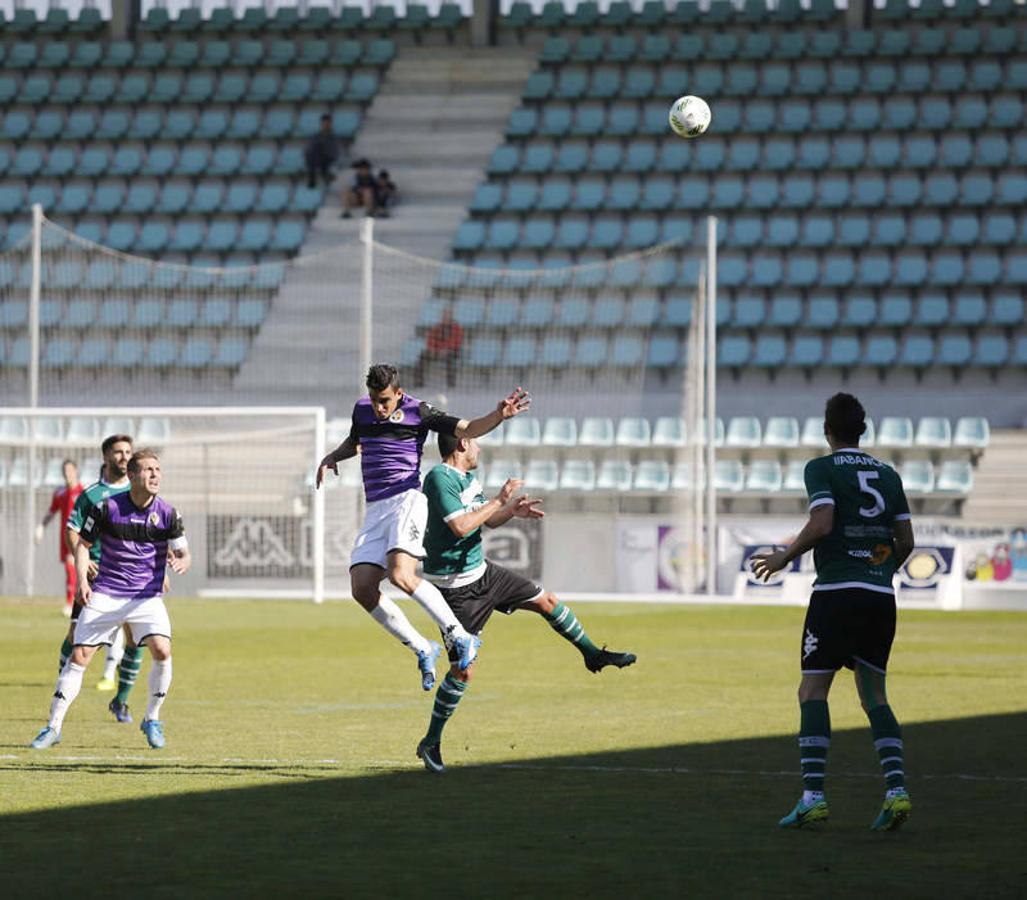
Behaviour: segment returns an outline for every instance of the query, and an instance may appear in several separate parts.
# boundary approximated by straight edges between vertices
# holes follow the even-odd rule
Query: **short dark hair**
[[[453,435],[442,433],[438,433],[438,445],[441,458],[445,459],[453,455],[458,449],[460,438]]]
[[[73,460],[69,458],[65,458],[62,463],[62,468],[70,465],[78,469],[77,463]]]
[[[139,462],[144,459],[154,459],[159,461],[159,454],[155,449],[149,448],[141,448],[133,453],[128,463],[127,468],[128,472],[136,472],[140,469]]]
[[[849,444],[858,444],[859,438],[866,432],[865,409],[856,397],[847,393],[839,392],[828,399],[825,409],[825,427],[837,441]]]
[[[105,456],[108,451],[112,448],[114,444],[121,442],[126,442],[132,445],[133,441],[130,436],[122,434],[113,434],[104,439],[101,445],[101,453]]]
[[[395,366],[388,364],[377,364],[371,366],[367,372],[366,381],[366,385],[369,390],[380,391],[384,390],[389,387],[399,387],[399,373]]]

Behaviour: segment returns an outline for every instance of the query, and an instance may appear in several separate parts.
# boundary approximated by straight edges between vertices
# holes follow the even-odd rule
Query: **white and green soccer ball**
[[[703,134],[709,127],[712,117],[710,108],[706,101],[697,96],[687,95],[678,99],[672,104],[669,114],[669,124],[674,133],[683,138],[692,138]]]

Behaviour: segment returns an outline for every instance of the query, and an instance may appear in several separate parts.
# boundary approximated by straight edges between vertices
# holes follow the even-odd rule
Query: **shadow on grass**
[[[868,730],[836,732],[828,764],[832,823],[818,832],[782,832],[774,824],[793,804],[799,788],[795,741],[778,737],[527,760],[512,763],[451,768],[441,777],[417,769],[341,776],[315,762],[292,768],[239,763],[44,764],[57,782],[64,772],[126,775],[196,774],[197,790],[190,793],[0,817],[0,888],[5,896],[73,894],[78,897],[142,892],[151,897],[247,896],[644,897],[869,897],[1022,897],[1027,868],[1022,849],[1027,793],[1027,712],[907,725],[905,732],[914,817],[903,831],[882,836],[867,831],[883,791]],[[302,780],[289,783],[209,790],[210,779],[256,770]],[[25,771],[25,763],[0,767]]]

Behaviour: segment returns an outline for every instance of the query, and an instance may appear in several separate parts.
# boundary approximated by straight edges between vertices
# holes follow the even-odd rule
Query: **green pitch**
[[[164,709],[168,746],[151,752],[137,726],[117,726],[94,687],[103,662],[94,661],[56,749],[38,754],[25,748],[46,719],[64,622],[57,605],[0,600],[0,893],[6,896],[202,897],[206,896],[675,897],[1014,897],[1027,882],[1022,840],[1027,797],[1027,615],[902,613],[892,664],[891,702],[904,726],[913,818],[902,832],[869,833],[883,791],[875,754],[847,672],[838,677],[832,703],[834,738],[828,765],[832,820],[822,832],[780,832],[774,825],[799,796],[795,690],[801,610],[576,604],[576,611],[595,641],[639,654],[637,666],[590,676],[577,654],[535,615],[495,616],[488,630],[476,678],[447,729],[443,746],[448,772],[431,777],[413,756],[434,696],[420,691],[414,661],[352,604],[172,601],[175,679]],[[137,723],[145,706],[147,661],[131,704]],[[427,634],[424,614],[407,609]]]

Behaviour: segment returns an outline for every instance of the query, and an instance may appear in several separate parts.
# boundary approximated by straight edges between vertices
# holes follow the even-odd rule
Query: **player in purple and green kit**
[[[329,470],[337,474],[337,463],[355,456],[359,447],[367,508],[364,524],[355,541],[350,570],[352,596],[387,632],[416,653],[424,691],[433,688],[435,680],[434,666],[442,648],[421,636],[394,602],[379,592],[383,577],[419,603],[439,626],[448,648],[457,654],[461,669],[471,666],[481,641],[462,626],[436,587],[416,574],[417,562],[425,556],[422,543],[427,524],[427,501],[420,489],[420,465],[423,447],[429,431],[467,439],[482,436],[530,407],[529,395],[519,387],[499,403],[493,412],[470,421],[454,417],[403,393],[395,366],[381,364],[370,367],[366,380],[369,393],[354,405],[350,435],[319,463],[315,484],[319,488]]]
[[[48,723],[31,743],[33,749],[45,749],[60,742],[64,716],[81,688],[84,671],[99,645],[109,645],[120,628],[129,626],[135,644],[149,647],[154,662],[149,677],[150,700],[141,727],[151,748],[158,749],[165,745],[162,723],[158,717],[171,682],[171,625],[162,596],[166,564],[179,574],[188,571],[191,559],[180,515],[172,506],[158,496],[162,476],[158,456],[154,450],[145,449],[134,452],[127,466],[131,490],[100,501],[83,523],[75,553],[80,600],[83,607],[76,626],[73,653],[58,677]],[[92,584],[89,578],[90,548],[99,541],[102,547],[99,570]]]
[[[887,788],[883,805],[870,829],[885,832],[900,827],[912,810],[905,784],[902,732],[885,694],[886,669],[895,633],[896,613],[893,577],[915,547],[911,518],[901,479],[894,469],[859,448],[859,439],[866,429],[864,408],[852,394],[837,393],[826,402],[824,432],[832,453],[808,462],[804,473],[809,502],[809,521],[786,549],[753,555],[752,564],[756,577],[765,579],[808,550],[813,548],[816,574],[800,647],[800,762],[804,791],[794,809],[778,823],[783,828],[800,828],[829,818],[824,790],[830,734],[828,695],[834,676],[843,666],[853,670],[860,700],[869,722]]]
[[[99,480],[84,490],[77,500],[67,524],[67,539],[73,555],[82,526],[97,504],[111,496],[129,490],[127,465],[133,451],[133,441],[129,435],[114,434],[105,438],[101,445],[103,463]],[[108,708],[119,723],[132,723],[127,701],[142,664],[143,650],[127,641],[123,632],[119,632],[108,649],[103,676],[96,688],[105,691],[117,688],[117,694],[111,701]],[[72,642],[81,606],[74,601],[72,609],[70,626],[61,648],[58,672],[62,671],[73,649]],[[98,542],[90,550],[90,576],[95,577],[102,549]],[[112,679],[116,667],[118,674],[117,685]]]

